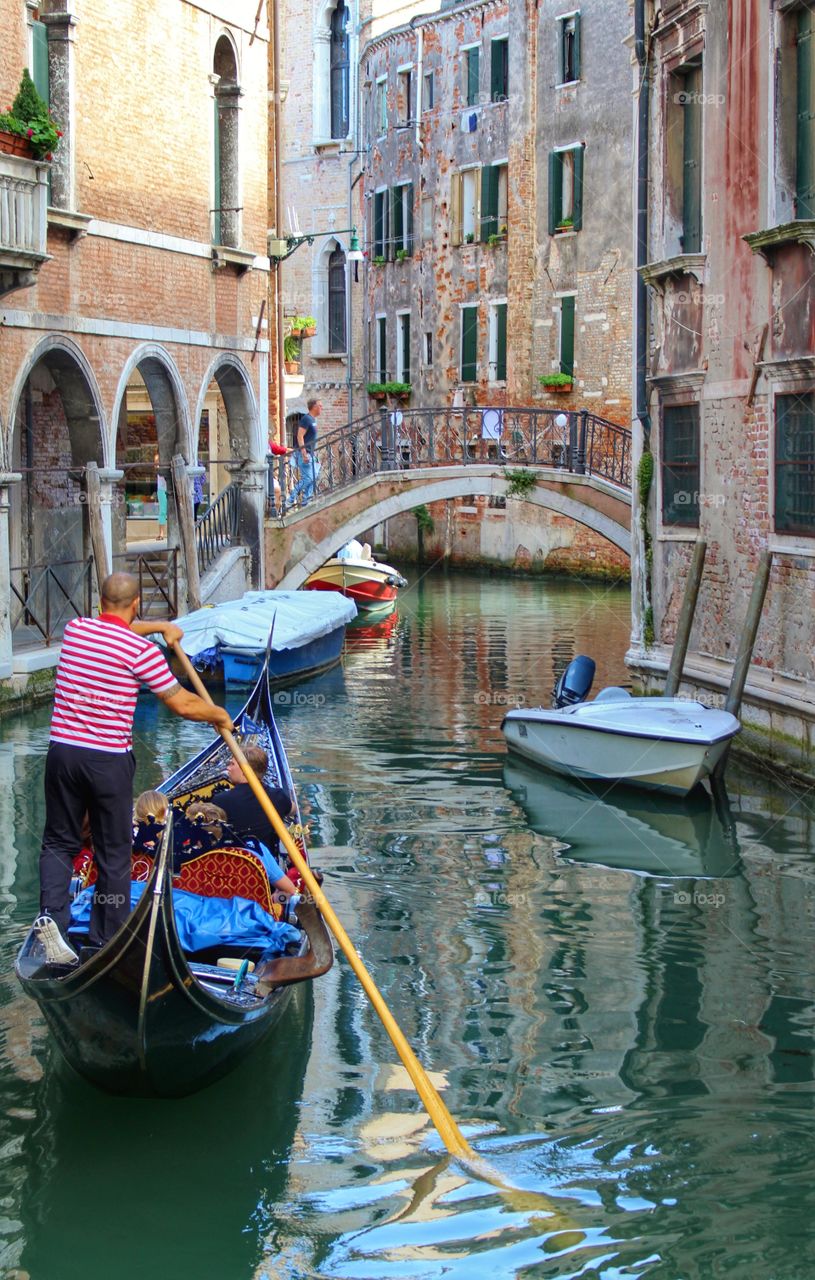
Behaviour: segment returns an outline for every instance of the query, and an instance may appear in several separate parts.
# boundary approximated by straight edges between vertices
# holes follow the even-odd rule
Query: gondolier
[[[88,813],[98,869],[98,877],[89,933],[90,947],[103,946],[122,925],[130,912],[134,756],[132,752],[132,726],[139,686],[144,683],[172,712],[187,719],[232,728],[228,713],[180,687],[158,648],[144,637],[160,632],[169,644],[184,634],[174,623],[135,621],[140,605],[137,579],[126,573],[113,573],[102,584],[101,612],[97,618],[76,618],[67,624],[56,674],[55,697],[45,775],[46,821],[40,857],[40,914],[36,926],[49,963],[72,964],[79,958],[64,938],[70,919],[69,890],[73,859],[80,847],[83,817]]]

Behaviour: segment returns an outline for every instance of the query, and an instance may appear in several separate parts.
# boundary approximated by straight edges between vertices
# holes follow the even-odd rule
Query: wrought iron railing
[[[92,605],[92,582],[93,558],[20,567],[10,569],[11,601],[11,624],[16,641],[25,640],[27,632],[31,641],[43,641],[46,647],[60,640],[66,624],[74,617],[90,615]]]
[[[631,489],[631,430],[584,410],[568,411],[555,408],[463,408],[413,409],[393,407],[366,416],[318,439],[315,454],[318,465],[317,494],[336,492],[366,475],[389,470],[497,462],[509,466],[546,466],[574,474],[598,476],[621,488]],[[286,472],[281,469],[281,487],[285,494]]]
[[[195,521],[195,533],[199,571],[203,574],[224,550],[239,543],[240,509],[240,485],[231,482],[218,496],[205,513]]]
[[[145,619],[159,616],[173,618],[178,615],[178,547],[140,552],[128,552],[113,557],[113,568],[123,570],[136,576],[139,584],[140,616]]]

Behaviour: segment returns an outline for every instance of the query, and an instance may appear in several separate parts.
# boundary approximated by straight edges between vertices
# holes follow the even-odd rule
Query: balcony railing
[[[240,485],[231,482],[218,496],[205,513],[195,521],[195,534],[198,558],[199,572],[203,574],[217,558],[223,550],[240,543]]]
[[[47,235],[48,165],[26,158],[0,153],[0,293],[33,281],[25,279],[25,274],[34,272],[47,258]]]

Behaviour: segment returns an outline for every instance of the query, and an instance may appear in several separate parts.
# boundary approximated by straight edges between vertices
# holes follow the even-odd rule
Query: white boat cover
[[[273,647],[275,651],[298,648],[313,641],[350,622],[358,614],[355,603],[338,592],[325,592],[271,590],[248,592],[238,599],[199,609],[176,620],[184,632],[182,647],[191,659],[217,647],[249,653],[264,652],[273,623]]]

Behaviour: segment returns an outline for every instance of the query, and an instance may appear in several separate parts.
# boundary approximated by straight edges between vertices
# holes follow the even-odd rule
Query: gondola
[[[328,930],[315,906],[302,903],[297,907],[297,942],[290,941],[284,954],[270,956],[268,948],[223,944],[190,954],[181,946],[173,905],[173,885],[204,896],[251,898],[260,903],[270,887],[258,859],[247,850],[218,849],[180,864],[176,849],[185,821],[181,821],[167,823],[154,858],[134,855],[134,878],[144,878],[143,891],[125,925],[97,954],[77,967],[46,968],[37,935],[31,929],[16,959],[16,973],[26,993],[38,1003],[64,1057],[79,1074],[106,1091],[137,1096],[181,1096],[205,1087],[232,1069],[268,1032],[283,1025],[293,984],[309,981],[327,971],[334,959]],[[265,782],[288,790],[297,806],[292,778],[272,710],[267,665],[234,725],[243,746],[253,741],[268,751],[269,769]],[[231,759],[227,746],[218,738],[160,785],[178,813],[191,799],[211,796]],[[256,966],[249,973],[243,960]]]

